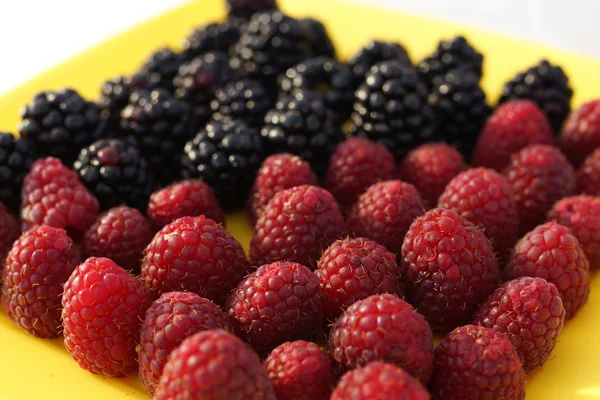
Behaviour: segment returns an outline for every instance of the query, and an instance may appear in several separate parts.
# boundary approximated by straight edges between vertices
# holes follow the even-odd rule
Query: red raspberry
[[[494,249],[504,256],[509,253],[519,237],[519,220],[517,206],[512,196],[511,188],[506,178],[494,170],[485,168],[475,168],[464,172],[455,177],[448,185],[441,196],[438,205],[439,207],[451,209],[483,230],[487,238],[491,240]]]
[[[147,212],[149,218],[156,229],[160,229],[166,225],[179,218],[187,216],[195,216],[204,215],[209,218],[218,223],[225,223],[225,217],[221,208],[214,194],[209,186],[205,183],[199,180],[184,180],[175,183],[152,194],[149,201]]]
[[[595,196],[600,196],[600,149],[597,149],[588,156],[579,168],[577,172],[578,192]]]
[[[582,105],[580,108],[570,113],[563,126],[562,131],[558,139],[558,144],[562,151],[567,157],[571,163],[577,166],[583,162],[586,157],[596,149],[600,147],[600,100],[595,100]]]
[[[191,292],[170,292],[164,294],[152,303],[146,312],[140,335],[139,374],[144,385],[150,393],[154,393],[155,389],[158,384],[169,354],[180,345],[183,340],[198,332],[213,329],[228,329],[229,327],[224,313],[216,304]]]
[[[19,221],[15,217],[6,207],[1,201],[0,204],[0,269],[4,264],[5,260],[14,242],[18,239],[21,232]]]
[[[105,257],[109,258],[119,265],[128,270],[132,270],[139,274],[143,251],[151,240],[153,235],[149,222],[141,212],[136,209],[125,206],[120,206],[111,209],[98,217],[95,223],[85,233],[82,243],[82,249],[85,257]]]
[[[247,341],[256,349],[260,351],[269,350],[273,347],[289,340],[308,338],[314,336],[322,318],[319,283],[318,277],[305,266],[292,262],[276,262],[260,267],[242,281],[229,297],[226,304],[227,315],[235,330],[237,335]]]
[[[398,253],[402,245],[402,241],[412,221],[417,217],[423,215],[424,206],[419,194],[413,185],[397,180],[375,183],[364,193],[360,196],[358,201],[353,207],[347,222],[347,230],[357,237],[366,237],[379,243],[394,253]]]
[[[59,335],[61,323],[61,299],[64,284],[80,262],[80,256],[73,242],[62,229],[45,226],[41,226],[24,233],[14,244],[7,258],[3,272],[2,293],[2,302],[10,318],[22,328],[36,336],[44,338],[51,338]]]
[[[24,178],[22,193],[21,219],[25,230],[38,225],[45,225],[75,231],[75,233],[84,233],[94,222],[99,209],[98,201],[80,182],[76,173],[63,165],[59,159],[49,157],[35,162],[30,171]]]
[[[450,145],[443,143],[429,143],[420,146],[408,153],[399,166],[399,174],[400,178],[416,187],[426,205],[431,208],[436,206],[439,197],[450,180],[465,169],[465,162],[460,152]]]
[[[434,330],[450,330],[469,321],[480,303],[485,300],[496,287],[498,276],[498,264],[490,243],[481,230],[451,210],[438,208],[430,211],[413,222],[406,236],[402,247],[403,269],[407,273],[408,295],[410,301],[426,318]]]
[[[254,265],[261,265],[283,260],[296,262],[314,269],[323,251],[342,234],[344,227],[343,217],[332,195],[324,189],[308,185],[303,185],[278,192],[269,202],[255,225],[255,231],[250,244],[250,257]]]
[[[225,399],[276,400],[273,387],[265,370],[256,354],[250,351],[242,341],[225,331],[216,329],[200,332],[184,340],[181,345],[172,352],[165,367],[153,399],[158,400],[187,399],[218,400]]]
[[[423,383],[428,381],[432,371],[433,363],[433,342],[431,329],[421,314],[416,311],[406,302],[390,294],[372,295],[364,300],[359,300],[351,306],[341,315],[333,326],[329,336],[328,349],[336,369],[341,372],[363,366],[372,361],[383,361],[398,365]]]
[[[527,373],[541,366],[547,360],[555,345],[559,334],[562,329],[565,316],[565,310],[557,289],[554,285],[541,278],[523,277],[505,283],[493,292],[491,296],[483,303],[474,318],[473,323],[487,327],[503,333],[509,338],[521,359],[524,370]]]
[[[467,325],[458,328],[449,333],[435,350],[434,365],[434,371],[430,384],[432,394],[435,398],[447,400],[462,400],[477,399],[502,400],[506,399],[521,400],[525,398],[525,374],[518,355],[512,344],[504,334],[482,326]]]
[[[352,137],[347,139],[338,146],[331,157],[324,185],[334,196],[343,210],[349,209],[361,194],[371,185],[377,182],[392,179],[395,168],[395,158],[384,145],[372,142],[366,139],[358,137]]]
[[[544,145],[533,145],[525,148],[511,157],[511,161],[504,173],[508,180],[519,212],[520,230],[521,234],[528,232],[546,219],[546,215],[554,203],[562,198],[573,194],[575,187],[575,172],[562,153],[555,147]]]
[[[587,301],[590,289],[589,263],[577,239],[568,228],[554,222],[549,222],[537,227],[532,231],[528,233],[517,243],[509,261],[505,267],[504,274],[505,280],[510,280],[525,276],[540,277],[555,285],[561,297],[566,314],[566,320],[574,317],[577,312]]]
[[[510,162],[510,156],[528,146],[536,144],[546,144],[550,145],[554,143],[554,138],[552,129],[545,114],[540,110],[536,104],[528,100],[518,100],[507,102],[499,105],[493,114],[487,121],[480,135],[474,150],[471,165],[491,168],[501,172]]]
[[[195,217],[183,217],[163,227],[154,237],[146,249],[141,268],[141,275],[146,286],[160,293],[172,291],[192,291],[221,305],[234,287],[249,273],[251,269],[241,244],[220,225],[202,215]]]
[[[384,400],[391,399],[414,400],[429,400],[430,396],[427,390],[419,381],[415,379],[402,369],[394,365],[377,361],[372,361],[364,367],[347,372],[341,378],[331,397],[331,400]]]
[[[592,196],[580,195],[565,198],[555,203],[549,214],[548,220],[553,220],[560,224],[569,228],[578,241],[587,258],[591,270],[600,268],[600,199]]]
[[[270,157],[266,158],[258,172],[248,200],[247,206],[248,214],[253,224],[254,224],[264,209],[271,198],[279,191],[302,185],[318,185],[318,180],[309,163],[298,156],[286,153],[282,153],[269,156]]]
[[[140,335],[140,329],[145,312],[152,302],[149,292],[137,279],[109,259],[91,257],[76,268],[67,281],[64,288],[62,317],[64,326],[65,347],[81,368],[85,369],[97,374],[114,377],[123,377],[137,369],[137,357],[136,348]]]
[[[335,321],[344,310],[355,302],[376,294],[389,293],[402,296],[401,274],[396,262],[396,256],[374,241],[362,238],[337,240],[324,252],[318,263],[316,273],[320,280],[321,296],[321,301],[324,317],[330,321]]]
[[[329,400],[331,391],[336,381],[329,358],[320,348],[317,344],[300,340],[292,342],[286,342],[274,349],[264,362],[265,367],[273,384],[277,398],[283,400]]]

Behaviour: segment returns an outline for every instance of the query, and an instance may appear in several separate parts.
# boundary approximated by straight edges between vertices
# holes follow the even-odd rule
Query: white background
[[[0,69],[0,94],[52,66],[121,31],[188,0],[113,0],[91,1],[69,0],[0,0],[0,46],[2,58]],[[594,0],[370,0],[349,0],[381,6],[461,23],[562,48],[600,57],[600,1]]]

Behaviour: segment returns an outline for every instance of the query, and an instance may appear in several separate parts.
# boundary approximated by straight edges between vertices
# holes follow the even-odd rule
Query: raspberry
[[[592,270],[600,268],[600,199],[590,196],[582,195],[580,196],[574,196],[565,198],[555,203],[548,216],[548,220],[553,220],[560,224],[569,228],[571,232],[577,239],[588,260],[590,268]]]
[[[449,333],[435,350],[434,365],[434,371],[430,385],[432,394],[435,398],[451,400],[468,399],[496,399],[501,400],[508,399],[521,400],[525,398],[525,374],[518,355],[512,344],[505,335],[492,329],[479,326],[467,325],[458,328]]]
[[[357,237],[366,237],[379,243],[394,253],[398,253],[402,245],[402,241],[414,218],[423,215],[424,206],[419,194],[413,185],[397,180],[375,183],[368,188],[366,192],[361,195],[353,207],[347,221],[347,229]]]
[[[267,350],[288,340],[313,337],[321,321],[322,315],[320,303],[320,293],[318,277],[305,266],[292,262],[275,262],[260,267],[242,281],[229,297],[226,304],[227,315],[235,330],[237,335],[247,341],[256,349],[260,351]]]
[[[532,231],[528,233],[517,243],[509,261],[505,267],[504,274],[505,280],[512,280],[523,276],[540,277],[555,285],[561,297],[566,314],[566,320],[574,317],[577,312],[587,301],[590,289],[589,263],[577,239],[568,228],[554,222],[549,222],[537,227]]]
[[[15,242],[9,254],[3,271],[2,290],[2,302],[10,318],[22,328],[36,336],[44,338],[51,338],[59,335],[61,323],[60,317],[61,299],[64,284],[80,262],[80,256],[73,242],[67,235],[64,230],[45,226],[40,226],[25,233]]]
[[[371,185],[377,182],[392,179],[395,168],[395,162],[394,157],[384,145],[372,142],[366,139],[358,137],[352,137],[347,139],[338,146],[331,158],[324,185],[334,196],[343,210],[349,209],[363,192]]]
[[[146,249],[141,268],[141,276],[146,286],[160,293],[172,291],[192,291],[221,305],[229,293],[250,271],[250,267],[241,244],[222,227],[213,221],[202,215],[195,217],[184,217],[176,220],[162,228],[154,237]]]
[[[588,194],[596,196],[600,196],[600,149],[596,149],[593,153],[589,155],[578,169],[577,174],[578,190],[582,193]]]
[[[485,168],[475,168],[461,173],[450,181],[440,198],[438,203],[439,207],[451,209],[480,228],[491,241],[494,249],[503,256],[508,254],[519,238],[519,220],[517,206],[512,196],[511,188],[506,178],[494,170]]]
[[[314,269],[322,252],[342,234],[344,228],[342,215],[332,195],[324,189],[309,185],[302,185],[278,192],[269,202],[263,211],[255,226],[255,232],[250,244],[250,257],[253,265],[260,265],[282,260],[296,262]]]
[[[409,301],[423,314],[434,330],[449,330],[468,322],[480,303],[485,300],[496,287],[498,276],[498,264],[489,241],[478,228],[451,210],[437,208],[428,212],[423,216],[414,221],[407,233],[402,247],[403,269],[407,273],[408,295]]]
[[[254,224],[271,198],[279,191],[302,185],[318,185],[318,181],[316,176],[312,170],[310,164],[298,156],[287,153],[281,153],[270,156],[266,158],[259,170],[247,204],[248,214]]]
[[[183,341],[181,345],[171,353],[153,398],[157,400],[188,399],[218,400],[225,399],[276,400],[273,387],[258,357],[247,348],[242,341],[223,330],[209,330],[197,333]]]
[[[82,243],[82,250],[85,257],[107,257],[125,269],[139,273],[142,253],[152,238],[153,234],[150,224],[143,214],[136,209],[124,206],[113,208],[101,215],[91,227],[86,231]]]
[[[511,161],[504,173],[510,184],[518,208],[521,234],[526,233],[545,220],[546,215],[554,203],[562,198],[574,193],[576,176],[573,169],[564,156],[557,148],[546,145],[534,145],[525,148],[511,157]]]
[[[362,238],[337,240],[324,252],[318,263],[316,273],[320,280],[321,296],[321,304],[325,318],[330,321],[335,321],[344,310],[355,302],[376,294],[389,293],[402,296],[402,284],[400,271],[396,263],[396,256],[374,241]]]
[[[66,282],[62,302],[62,316],[64,327],[65,347],[81,368],[88,370],[96,374],[113,377],[123,377],[137,369],[137,358],[136,347],[138,343],[141,324],[145,312],[152,302],[150,294],[137,279],[109,259],[91,257],[78,266]]]
[[[583,162],[587,156],[600,146],[600,99],[586,103],[576,110],[570,113],[565,122],[558,140],[558,144],[562,151],[567,157],[571,163],[577,166]]]
[[[265,367],[273,384],[277,398],[282,399],[305,400],[329,400],[331,389],[335,384],[335,378],[330,361],[326,354],[314,343],[299,340],[292,342],[286,342],[274,349],[264,362]]]
[[[444,143],[429,143],[420,146],[408,153],[401,163],[398,171],[400,179],[415,186],[427,207],[432,208],[436,206],[439,197],[450,180],[465,169],[465,163],[463,157],[455,148]]]
[[[493,292],[491,296],[483,303],[474,318],[473,323],[490,328],[503,333],[508,337],[517,351],[526,374],[541,366],[547,360],[555,345],[559,334],[562,329],[565,316],[565,310],[557,289],[554,285],[541,278],[523,277],[505,283]]]
[[[6,208],[4,204],[0,202],[0,269],[4,264],[4,262],[14,242],[19,238],[21,231],[19,222],[13,214]]]
[[[473,166],[489,167],[501,172],[509,164],[511,154],[515,153],[528,146],[535,144],[553,144],[554,140],[551,126],[545,114],[540,110],[536,104],[528,100],[515,100],[501,104],[487,121],[480,135],[474,150],[472,160]]]
[[[140,335],[139,372],[141,380],[148,391],[153,393],[158,383],[169,354],[180,345],[183,340],[198,332],[213,329],[229,329],[225,314],[218,306],[209,300],[189,292],[170,292],[164,294],[158,299],[153,302],[146,312]]]
[[[390,294],[372,295],[364,300],[359,300],[347,309],[337,320],[330,331],[328,346],[335,368],[340,372],[363,366],[372,361],[382,361],[398,365],[422,382],[427,382],[431,374],[433,365],[433,342],[431,329],[424,318],[406,302]]]
[[[217,223],[225,224],[225,217],[221,208],[213,192],[207,184],[199,180],[184,180],[175,183],[152,194],[149,201],[147,213],[150,220],[156,229],[160,229],[175,220],[182,217],[204,215]]]

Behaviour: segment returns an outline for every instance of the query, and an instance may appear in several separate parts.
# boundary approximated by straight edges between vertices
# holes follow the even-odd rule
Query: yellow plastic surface
[[[341,57],[345,59],[371,38],[399,40],[407,47],[413,60],[418,60],[432,51],[440,39],[463,34],[479,49],[485,53],[485,68],[483,85],[492,103],[496,100],[503,83],[515,74],[544,57],[563,66],[570,77],[575,93],[573,105],[577,106],[600,95],[600,61],[582,56],[451,24],[337,0],[278,0],[284,10],[295,16],[314,16],[325,22],[334,40]],[[97,98],[100,83],[114,75],[132,73],[145,57],[161,45],[177,46],[193,26],[224,18],[224,0],[200,0],[183,6],[120,35],[50,70],[0,98],[0,131],[15,131],[19,120],[19,110],[36,92],[70,86],[90,98]],[[0,311],[0,400],[18,400],[41,399],[55,400],[85,399],[91,400],[144,399],[149,398],[137,376],[120,379],[102,378],[80,369],[65,350],[61,340],[41,340],[28,335],[16,326]],[[595,274],[589,302],[574,319],[566,324],[552,357],[542,370],[528,377],[527,400],[541,400],[600,399],[600,274]],[[242,214],[228,217],[228,228],[247,246],[251,230]]]

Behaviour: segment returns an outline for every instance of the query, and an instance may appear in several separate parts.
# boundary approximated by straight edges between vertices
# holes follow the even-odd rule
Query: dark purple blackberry
[[[149,166],[137,148],[119,139],[104,139],[96,142],[80,151],[78,159],[74,163],[73,168],[79,175],[83,183],[98,199],[101,209],[105,210],[123,204],[145,211],[153,186],[153,177],[149,170]]]
[[[417,71],[396,60],[376,63],[367,74],[365,82],[356,90],[356,100],[351,118],[352,123],[351,134],[365,136],[371,140],[384,144],[395,156],[397,161],[401,160],[409,151],[420,144],[431,141],[436,139],[436,130],[434,124],[434,115],[431,108],[427,103],[428,90]]]
[[[272,107],[272,101],[268,92],[264,86],[258,81],[245,79],[227,84],[226,86],[216,91],[215,96],[211,103],[211,108],[213,112],[212,118],[216,121],[224,122],[230,120],[237,120],[245,122],[248,126],[260,128],[263,125],[266,112]]]
[[[366,75],[373,65],[383,61],[396,60],[408,66],[411,66],[411,61],[407,52],[401,44],[393,42],[370,41],[362,48],[348,61],[348,65],[355,77],[355,83],[357,86],[364,82]]]
[[[241,27],[248,23],[253,15],[258,12],[273,10],[277,9],[276,0],[227,0],[229,21],[236,26]]]
[[[336,50],[324,25],[315,19],[307,18],[300,21],[305,32],[312,44],[314,54],[318,56],[327,56],[333,58],[336,56]]]
[[[261,134],[267,154],[284,153],[290,153],[298,155],[311,164],[312,168],[319,176],[323,176],[328,167],[330,157],[337,145],[345,139],[340,127],[338,117],[330,108],[326,106],[321,95],[310,91],[297,91],[292,95],[282,95],[273,109],[268,112],[265,118],[265,124],[261,130]]]
[[[59,158],[67,165],[71,165],[81,148],[107,135],[107,129],[108,121],[101,117],[99,108],[95,103],[87,101],[74,90],[66,88],[55,92],[42,92],[36,95],[31,103],[23,107],[21,111],[22,121],[19,125],[19,135],[31,143],[37,155],[41,157],[50,156]]]
[[[190,34],[183,42],[182,46],[184,55],[186,59],[190,60],[207,52],[215,51],[224,52],[228,52],[231,47],[240,39],[240,32],[238,28],[229,23],[224,23],[213,23],[194,29]]]
[[[14,212],[18,212],[21,204],[21,189],[24,177],[28,172],[35,158],[33,148],[29,142],[21,138],[17,138],[10,133],[0,132],[0,201]]]
[[[549,119],[555,134],[559,133],[562,127],[564,121],[571,109],[571,102],[573,91],[569,84],[569,80],[561,67],[550,64],[547,60],[542,60],[536,65],[517,75],[510,81],[505,84],[499,102],[500,104],[509,100],[528,99],[536,103]]]
[[[108,119],[110,129],[114,131],[119,129],[120,119],[120,114],[127,105],[132,92],[145,87],[145,81],[140,75],[135,74],[131,76],[119,76],[105,82],[101,88],[101,94],[97,102],[100,108],[102,117]]]
[[[181,176],[186,179],[201,179],[212,187],[222,207],[228,211],[238,208],[244,204],[257,172],[265,156],[263,150],[260,136],[257,129],[250,127],[241,121],[229,121],[224,123],[213,121],[206,125],[205,129],[201,130],[194,139],[186,143],[182,163]]]
[[[173,85],[173,80],[181,65],[187,60],[183,54],[177,53],[168,47],[164,47],[151,54],[137,73],[145,80],[145,86],[149,89],[163,88],[171,92],[174,90]]]
[[[423,77],[424,82],[431,88],[436,76],[442,76],[451,70],[459,68],[473,71],[479,78],[482,75],[483,55],[476,51],[465,38],[460,35],[449,41],[441,41],[436,50],[431,56],[427,57],[420,63],[418,68]]]

